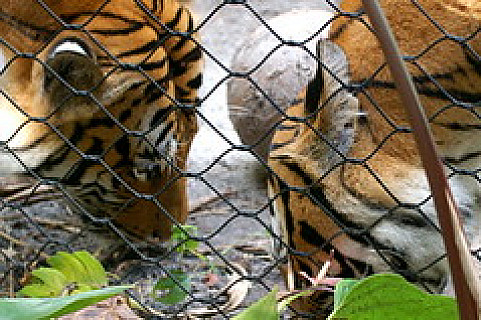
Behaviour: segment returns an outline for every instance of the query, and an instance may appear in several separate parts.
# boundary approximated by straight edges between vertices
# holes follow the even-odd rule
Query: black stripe
[[[443,157],[443,160],[450,164],[454,164],[454,165],[458,164],[462,164],[464,162],[472,160],[477,158],[481,156],[481,151],[477,151],[477,152],[468,153],[456,158],[452,157]]]
[[[149,83],[145,88],[143,93],[145,97],[145,103],[150,104],[164,96],[164,92],[162,91],[168,91],[164,89],[163,90],[159,88],[159,83],[162,81],[156,81],[155,83],[153,82]]]
[[[40,27],[18,19],[15,17],[2,12],[0,12],[0,21],[3,21],[7,24],[14,29],[18,31],[28,38],[34,41],[48,41],[54,36],[57,31],[55,30],[48,29],[44,27]]]
[[[306,221],[299,221],[298,223],[300,227],[300,235],[302,239],[311,245],[321,250],[329,256],[330,253],[333,252],[333,256],[335,260],[340,264],[341,268],[341,273],[335,275],[344,278],[353,278],[356,276],[356,272],[346,261],[347,257],[343,256],[335,247],[332,243],[327,241],[321,234]],[[357,265],[362,265],[363,268],[361,270],[366,268],[366,263],[351,259],[349,260],[357,261]]]
[[[155,40],[152,40],[137,48],[126,51],[123,52],[117,55],[117,58],[120,58],[128,56],[143,54],[147,54],[159,48],[160,46],[159,41]]]
[[[181,39],[172,47],[172,51],[178,51],[182,49],[185,45],[187,41],[191,40],[189,37],[185,36],[181,36]],[[191,16],[189,14],[188,19],[189,20],[188,23],[187,32],[190,32],[193,28],[193,20]]]
[[[192,89],[199,89],[202,83],[202,75],[200,72],[198,75],[187,82],[187,86]]]
[[[150,128],[153,128],[161,124],[171,112],[172,111],[172,107],[166,107],[158,109],[156,111],[150,120],[150,125],[149,123]]]
[[[183,75],[187,72],[189,67],[189,63],[197,61],[201,59],[202,57],[202,52],[200,48],[196,47],[187,54],[179,59],[178,61],[172,60],[171,61],[171,71],[173,78]]]
[[[433,124],[439,126],[455,131],[466,131],[481,130],[481,124],[467,124],[454,122],[450,123],[447,123],[433,122]]]
[[[75,20],[83,16],[92,17],[97,17],[112,18],[130,24],[143,24],[142,22],[134,19],[127,18],[127,17],[110,12],[100,11],[101,12],[93,11],[83,11],[85,12],[81,12],[69,14],[64,14],[60,15],[61,19],[65,22],[67,23],[71,23]]]
[[[92,34],[106,36],[117,36],[121,35],[122,36],[129,35],[142,29],[145,26],[141,23],[137,23],[127,27],[123,28],[107,29],[93,29],[88,31],[92,33]]]
[[[105,204],[115,205],[119,206],[117,202],[108,200],[107,197],[102,197],[105,195],[111,194],[113,193],[96,181],[92,182],[82,184],[82,188],[78,193],[81,200],[88,204],[92,205],[101,212],[104,211],[101,207],[105,207]],[[103,206],[98,206],[99,202],[103,204]],[[93,201],[88,198],[94,198]]]
[[[183,8],[181,7],[179,7],[173,19],[170,21],[166,23],[165,22],[165,27],[166,27],[170,30],[174,30],[177,25],[180,21],[182,14]]]
[[[37,147],[46,141],[50,136],[54,135],[56,134],[52,132],[48,132],[37,138],[28,144],[27,146],[12,148],[13,151],[20,152],[24,152],[29,151]]]
[[[120,123],[122,123],[129,119],[132,115],[132,109],[128,108],[124,110],[120,113],[120,114],[118,119]]]
[[[164,127],[161,133],[160,133],[155,142],[155,146],[157,147],[162,144],[167,136],[171,131],[173,127],[174,123],[173,122],[169,122],[165,128]]]
[[[144,62],[139,65],[144,71],[152,71],[157,69],[161,69],[165,67],[166,65],[167,60],[168,59],[164,58],[161,60],[149,62]]]
[[[291,250],[296,250],[296,246],[293,240],[294,230],[294,221],[291,209],[290,208],[291,204],[290,203],[290,192],[287,184],[277,178],[276,180],[279,186],[279,191],[283,208],[284,215],[288,235],[287,244]],[[285,241],[287,239],[282,239]]]
[[[178,100],[178,101],[182,100],[186,100],[181,98],[188,95],[190,95],[191,91],[190,90],[186,90],[178,86],[175,87],[176,92],[175,93]]]
[[[466,59],[469,65],[471,65],[476,73],[479,75],[477,76],[481,76],[481,60],[477,57],[476,57],[474,52],[473,52],[467,48],[466,47],[464,51]]]
[[[117,152],[121,157],[120,161],[115,165],[117,166],[131,163],[130,158],[130,144],[129,139],[127,135],[123,135],[120,139],[119,138],[115,144],[115,149]]]
[[[283,160],[280,162],[302,179],[307,190],[306,195],[308,195],[311,201],[317,206],[326,214],[342,229],[354,240],[364,245],[368,245],[376,241],[368,234],[363,232],[365,228],[345,219],[340,213],[336,211],[320,187],[315,184],[312,180],[297,164]]]
[[[439,89],[434,89],[422,87],[417,86],[418,94],[425,96],[447,101],[451,101],[453,98],[459,101],[470,103],[476,103],[481,101],[481,93],[475,93],[453,89],[445,89],[449,95]],[[395,89],[394,83],[389,81],[373,80],[367,83],[362,87],[367,88],[374,88]],[[452,98],[448,96],[451,94]],[[358,84],[362,83],[362,81],[359,83]]]
[[[43,161],[34,169],[41,171],[50,171],[55,166],[62,164],[66,159],[69,153],[74,151],[65,143],[60,147],[53,152]],[[83,126],[78,123],[76,123],[74,127],[72,135],[69,137],[67,137],[72,144],[76,145],[84,135],[85,129]]]
[[[142,103],[143,99],[141,98],[135,98],[134,100],[133,98],[131,105],[132,107],[136,107],[140,105]]]
[[[98,163],[89,159],[81,159],[73,165],[63,178],[62,177],[61,181],[70,185],[80,185],[81,180],[88,168]],[[92,137],[92,144],[85,152],[86,155],[100,155],[104,150],[103,145],[103,141],[98,137]]]
[[[351,24],[355,21],[356,21],[356,18],[343,15],[339,14],[336,18],[337,19],[341,19],[339,18],[344,17],[348,20],[340,25],[337,29],[332,31],[329,35],[329,40],[334,41],[338,39],[342,33],[346,31]],[[358,13],[359,15],[363,15],[362,6],[359,6],[354,13]]]
[[[85,124],[86,128],[95,128],[102,127],[113,128],[117,125],[115,123],[112,119],[105,117],[101,118],[94,118],[90,119],[86,125]]]
[[[179,61],[182,63],[194,62],[199,61],[202,57],[202,51],[200,47],[198,46],[197,46],[194,48],[188,53],[180,58]]]
[[[288,141],[283,143],[273,143],[271,144],[269,149],[270,151],[274,151],[284,147],[285,146],[290,144],[293,140],[292,139]]]
[[[317,111],[320,105],[320,100],[321,92],[323,92],[323,84],[324,86],[323,73],[321,67],[322,66],[318,66],[315,76],[313,80],[309,81],[307,88],[305,102],[305,106],[306,114],[311,114]]]

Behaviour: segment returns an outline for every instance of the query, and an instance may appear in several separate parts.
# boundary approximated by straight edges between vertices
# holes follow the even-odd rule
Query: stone
[[[268,25],[284,40],[302,42],[303,47],[287,45],[282,43],[272,32],[262,25],[253,31],[251,35],[241,43],[231,63],[231,71],[241,73],[249,72],[251,80],[256,83],[260,90],[248,79],[240,77],[231,78],[227,85],[229,117],[243,144],[255,145],[254,150],[262,159],[267,159],[274,124],[282,118],[282,113],[296,97],[301,90],[314,75],[316,67],[315,52],[316,43],[321,37],[326,38],[328,31],[328,23],[334,14],[323,10],[295,10],[280,15],[267,21]]]

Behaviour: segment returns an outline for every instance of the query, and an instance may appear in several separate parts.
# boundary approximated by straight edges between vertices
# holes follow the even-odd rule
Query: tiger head
[[[188,33],[193,30],[189,11],[173,0],[157,6],[157,1],[143,7],[130,0],[66,1],[47,0],[43,2],[29,1],[10,2],[1,8],[0,27],[2,64],[0,83],[0,112],[4,125],[0,138],[3,145],[0,154],[0,175],[6,176],[18,174],[53,179],[67,186],[73,186],[87,193],[86,186],[95,188],[95,196],[102,202],[112,202],[114,207],[122,207],[136,192],[154,194],[167,182],[173,187],[161,195],[171,213],[182,221],[186,215],[185,181],[179,177],[185,166],[188,150],[197,129],[195,114],[183,106],[194,106],[201,81],[201,53],[195,41],[169,34],[172,30]],[[154,213],[142,223],[141,213],[133,213],[116,219],[139,233],[168,228],[169,223],[156,221],[158,214]],[[138,207],[134,211],[157,210]],[[81,196],[86,203],[94,200]],[[91,207],[104,207],[98,202]]]

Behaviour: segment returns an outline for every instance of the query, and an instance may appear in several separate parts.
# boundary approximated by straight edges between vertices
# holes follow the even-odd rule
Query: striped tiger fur
[[[290,285],[298,288],[308,284],[297,272],[304,271],[313,277],[325,261],[331,261],[330,275],[338,277],[360,277],[379,272],[395,271],[428,291],[443,292],[449,280],[449,272],[442,239],[429,189],[408,122],[379,45],[363,12],[360,0],[345,0],[336,14],[328,40],[320,40],[318,48],[319,66],[316,75],[288,110],[276,129],[269,158],[269,164],[274,173],[267,184],[272,206],[274,239],[274,252],[281,257],[288,256],[288,262],[294,272],[287,280]],[[481,187],[478,173],[481,166],[481,7],[478,3],[461,0],[381,0],[381,4],[406,60],[450,178],[450,182],[469,240],[479,234]],[[325,318],[330,312],[332,298],[329,293],[320,292],[299,302],[299,310],[318,312],[318,318]]]
[[[182,175],[191,143],[197,130],[195,107],[198,102],[197,91],[202,81],[202,54],[189,10],[173,0],[96,0],[86,1],[23,0],[4,3],[0,9],[0,30],[1,50],[6,62],[0,74],[0,113],[3,123],[1,138],[3,146],[0,156],[0,172],[1,176],[32,175],[41,183],[47,180],[62,192],[71,194],[78,207],[95,216],[111,217],[114,223],[133,234],[143,237],[154,236],[162,238],[168,237],[172,218],[182,222],[186,219],[188,209],[185,179]]]

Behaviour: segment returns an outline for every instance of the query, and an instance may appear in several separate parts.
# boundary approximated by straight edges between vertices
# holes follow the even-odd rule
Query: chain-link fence
[[[285,257],[273,257],[269,251],[271,239],[276,239],[280,248],[298,258],[298,270],[313,272],[331,255],[334,275],[359,276],[380,271],[394,271],[432,291],[446,285],[443,265],[446,260],[430,196],[423,184],[423,174],[416,160],[410,130],[402,117],[388,108],[393,101],[382,97],[396,95],[383,60],[369,45],[370,26],[362,13],[343,14],[331,0],[298,2],[296,9],[311,8],[276,20],[268,19],[290,7],[272,2],[226,1],[190,3],[197,15],[197,27],[182,33],[171,29],[178,16],[160,22],[154,12],[163,6],[132,0],[131,4],[147,19],[108,11],[114,1],[100,1],[94,9],[85,7],[79,12],[56,12],[41,0],[34,0],[29,11],[17,3],[18,14],[0,9],[1,37],[0,104],[2,116],[2,173],[0,279],[2,296],[11,295],[27,282],[29,271],[44,263],[45,258],[59,251],[88,250],[100,258],[108,270],[119,275],[122,283],[138,283],[134,296],[156,310],[157,318],[198,317],[230,318],[231,308],[248,305],[277,285],[284,285],[278,270],[285,264]],[[422,39],[414,37],[411,48],[408,33],[401,43],[435,133],[463,218],[470,221],[468,232],[473,243],[472,255],[481,262],[479,238],[479,149],[475,138],[480,126],[481,83],[479,77],[481,28],[473,13],[468,14],[471,29],[454,34],[450,22],[435,20],[444,16],[427,1],[405,1],[409,12],[436,31]],[[142,129],[142,117],[134,124],[125,124],[130,115],[110,109],[94,93],[99,83],[107,83],[121,72],[138,73],[150,89],[166,97],[175,112],[159,115],[163,122],[194,113],[200,125],[185,169],[177,151],[190,143],[189,139],[176,146],[161,143],[154,148],[160,155],[150,162],[134,163],[136,172],[111,163],[110,151],[119,151],[124,140],[148,141],[152,131],[166,139],[166,126]],[[91,186],[71,187],[80,182],[70,177],[80,166],[93,168],[98,176],[115,178],[127,194],[121,206],[113,206],[120,212],[138,201],[149,210],[149,217],[161,217],[163,226],[178,225],[177,240],[161,243],[154,238],[140,239],[112,216],[99,216],[96,206],[78,200],[78,194],[91,193]],[[204,81],[197,101],[183,100],[148,71],[165,66],[154,65],[157,50],[167,46],[171,38],[181,43],[193,41],[199,45],[205,60]],[[344,49],[351,72],[339,74],[338,58],[319,57],[315,47],[333,20],[336,28],[332,38],[341,43],[342,31],[354,24],[365,29],[364,40]],[[62,171],[37,171],[35,157],[43,158],[45,150],[33,148],[36,153],[25,157],[25,149],[41,143],[46,136],[55,136],[67,150],[50,148],[59,163],[73,152],[76,161]],[[295,106],[304,103],[317,94],[296,95],[314,77],[319,64],[325,78],[332,77],[330,95],[322,98],[304,115],[290,113]],[[184,293],[173,305],[150,298],[152,284],[164,277],[172,277]],[[282,239],[269,222],[269,209],[285,205],[292,213],[290,236]],[[103,140],[106,133],[95,129],[102,124],[114,129],[114,142],[100,150],[83,145],[77,135],[92,131],[92,141]],[[340,120],[329,113],[333,104],[346,94],[361,101],[359,107]],[[62,39],[75,42],[76,48],[62,48],[76,56],[59,69],[49,61]],[[127,37],[145,23],[156,36],[156,45],[137,47]],[[190,208],[187,222],[176,211],[185,199],[174,201],[172,197],[184,197],[176,183],[180,180],[189,186]],[[122,49],[143,56],[136,62],[122,60],[109,39],[123,35]],[[136,188],[135,179],[150,178],[152,173],[171,174],[168,180],[157,179],[151,189]],[[59,114],[89,124],[70,132],[55,117]],[[61,92],[58,104],[43,113],[36,108],[52,97],[52,92]],[[102,52],[111,69],[96,73],[104,59],[93,59],[89,50]],[[465,57],[458,69],[441,69],[460,53]],[[288,139],[278,138],[270,153],[276,160],[267,160],[272,135],[287,132]],[[229,95],[230,116],[243,142],[238,139],[227,119],[227,91]],[[268,176],[279,181],[274,193],[266,194]],[[177,76],[173,57],[169,57],[168,82]],[[313,159],[320,171],[313,175],[302,165]],[[108,123],[93,123],[88,116],[99,111]],[[339,131],[318,119],[321,115],[343,126]],[[352,118],[362,133],[353,138],[348,120]],[[179,136],[187,125],[180,120],[172,126]],[[350,210],[335,202],[344,191]],[[115,106],[133,103],[127,93]],[[108,88],[121,91],[125,83],[119,81]],[[365,220],[348,210],[374,215]],[[105,18],[103,31],[95,23],[97,17]],[[59,82],[54,89],[46,87],[52,77]],[[343,246],[342,241],[361,251],[353,253]],[[30,146],[12,147],[26,138]],[[292,31],[306,22],[299,37]],[[72,22],[72,16],[82,16],[83,23]],[[307,136],[304,144],[286,150]],[[129,218],[128,225],[135,225],[140,218]],[[321,6],[331,14],[312,10]],[[83,49],[84,42],[96,49]],[[55,20],[55,29],[46,22]],[[320,94],[321,87],[310,84]],[[32,91],[35,87],[47,96]],[[295,156],[285,163],[286,155]],[[201,41],[192,36],[201,33]],[[432,238],[437,244],[424,242]],[[367,149],[356,149],[356,143]],[[107,204],[112,198],[101,198]],[[402,23],[415,23],[409,18]]]

